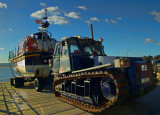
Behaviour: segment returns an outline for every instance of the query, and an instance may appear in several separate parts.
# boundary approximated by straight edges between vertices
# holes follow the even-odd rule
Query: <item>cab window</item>
[[[62,46],[62,57],[68,56],[67,48],[66,44],[65,46]]]
[[[71,54],[80,54],[80,51],[75,40],[73,39],[69,41],[70,46],[70,50]]]
[[[96,43],[91,44],[94,55],[95,54],[101,55],[102,53],[102,49],[100,45],[101,44],[94,42]]]
[[[78,49],[77,45],[71,44],[70,46],[71,52],[72,54],[79,53],[80,53],[79,49]]]
[[[92,52],[90,46],[86,45],[85,45],[81,48],[85,51],[83,52],[87,54],[92,54]]]
[[[58,56],[60,53],[60,44],[57,44],[56,51],[55,52],[55,56]]]

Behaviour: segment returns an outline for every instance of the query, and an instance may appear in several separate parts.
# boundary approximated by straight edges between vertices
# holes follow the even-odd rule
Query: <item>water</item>
[[[0,82],[5,81],[9,81],[10,78],[13,77],[13,76],[9,63],[0,63]],[[16,71],[15,73],[14,69],[12,69],[14,74],[15,75],[16,75]]]

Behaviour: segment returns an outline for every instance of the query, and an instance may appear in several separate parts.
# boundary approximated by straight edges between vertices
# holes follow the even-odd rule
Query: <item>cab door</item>
[[[60,64],[60,46],[61,46],[58,42],[56,45],[56,48],[54,52],[53,59],[53,72],[59,73],[57,72],[59,72]]]
[[[71,65],[69,54],[68,48],[68,44],[67,39],[66,41],[62,41],[61,49],[60,62],[60,68],[59,73],[66,73],[71,71],[71,67],[70,63]]]

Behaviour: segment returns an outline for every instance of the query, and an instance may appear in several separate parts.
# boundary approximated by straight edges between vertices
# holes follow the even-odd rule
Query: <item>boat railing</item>
[[[19,54],[19,53],[16,49],[15,47],[15,50],[13,50],[9,51],[9,59],[12,59],[20,55]],[[18,47],[19,47],[19,46],[18,45]]]
[[[43,38],[41,43],[39,40],[42,40],[34,37],[36,36],[30,37],[32,36],[28,36],[18,45],[19,46],[14,48],[16,49],[11,49],[13,50],[9,51],[9,59],[14,59],[16,57],[28,52],[35,52],[42,51],[42,48],[44,51],[53,52],[54,50],[54,48],[57,41],[53,38],[45,39],[43,41]],[[35,46],[35,47],[31,49],[30,47],[29,49],[29,46],[32,42],[32,45],[34,41],[34,44],[37,44],[32,46],[32,47]],[[46,46],[47,44],[47,49],[49,50],[44,50],[44,46]],[[31,40],[31,42],[29,41],[27,40]],[[41,49],[40,47],[41,45]],[[33,49],[35,50],[32,50]]]

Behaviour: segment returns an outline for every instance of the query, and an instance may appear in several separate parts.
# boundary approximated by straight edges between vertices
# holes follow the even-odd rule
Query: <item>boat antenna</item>
[[[47,21],[47,10],[48,12],[47,8],[43,9],[45,10],[45,17],[42,18]]]
[[[41,26],[39,26],[47,30],[47,28],[48,28],[50,24],[47,20],[48,19],[47,14],[47,10],[48,12],[47,8],[43,10],[45,10],[45,17],[42,18],[46,21],[45,22],[41,22]]]

